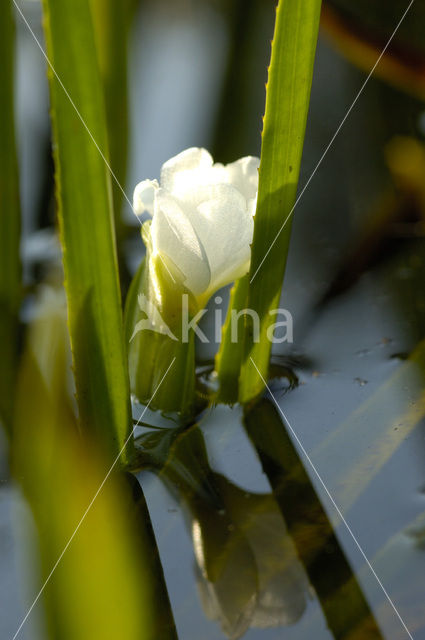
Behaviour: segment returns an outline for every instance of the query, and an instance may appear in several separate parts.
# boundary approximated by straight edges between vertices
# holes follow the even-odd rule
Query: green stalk
[[[111,194],[110,174],[106,164],[108,160],[107,133],[103,89],[98,64],[89,0],[43,0],[46,39],[48,56],[52,66],[49,70],[51,107],[55,152],[56,184],[59,222],[63,252],[71,344],[81,427],[93,432],[104,441],[113,455],[122,449],[131,431],[128,373],[126,364]]]
[[[234,398],[234,388],[239,384],[239,401],[247,402],[262,392],[264,386],[261,376],[267,379],[271,348],[268,330],[275,321],[275,316],[269,315],[270,311],[278,308],[289,246],[292,211],[296,196],[309,103],[321,7],[321,0],[280,0],[277,11],[268,82],[266,90],[266,103],[259,174],[258,204],[255,220],[251,263],[246,301],[241,300],[239,295],[234,297],[229,309],[229,317],[233,310],[246,307],[258,314],[260,321],[260,336],[256,343],[250,318],[245,319],[242,357],[238,346],[228,350],[230,322],[226,322],[223,338],[224,345],[218,358],[219,376],[230,391],[230,396]],[[251,362],[251,357],[259,369],[261,377]],[[239,379],[237,365],[242,360]],[[225,397],[227,390],[223,389],[220,393]]]
[[[296,197],[309,104],[320,16],[321,0],[280,0],[277,12],[267,91],[259,177],[258,205],[255,220],[248,298],[248,307],[257,312],[260,318],[260,339],[256,344],[249,329],[245,331],[244,360],[241,371],[239,395],[241,402],[247,402],[263,391],[264,385],[262,378],[267,379],[272,344],[266,332],[274,321],[274,317],[269,315],[269,311],[278,308],[289,246],[291,226],[291,214]]]

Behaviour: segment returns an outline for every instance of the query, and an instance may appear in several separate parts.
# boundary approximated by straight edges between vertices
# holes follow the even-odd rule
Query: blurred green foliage
[[[131,487],[119,473],[109,471],[109,464],[97,442],[80,433],[74,410],[69,382],[69,348],[66,324],[66,307],[62,290],[46,288],[36,309],[36,318],[28,334],[20,372],[13,455],[13,472],[30,506],[37,529],[41,567],[37,582],[45,588],[41,597],[45,605],[47,634],[53,640],[86,640],[97,638],[114,640],[121,637],[131,640],[153,640],[158,637],[154,632],[155,605],[151,585],[161,578],[161,574],[151,573],[153,542],[145,506],[142,520],[135,515],[136,508]]]
[[[19,182],[15,140],[14,111],[14,22],[12,14],[12,3],[8,0],[4,0],[0,7],[0,101],[0,280],[0,343],[2,350],[0,361],[0,420],[10,432],[12,420],[14,392],[18,354],[17,340],[18,336],[18,315],[21,296],[21,267],[19,254],[20,230]]]

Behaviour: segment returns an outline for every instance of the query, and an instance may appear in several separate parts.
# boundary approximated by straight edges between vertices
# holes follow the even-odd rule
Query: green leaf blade
[[[240,400],[245,403],[262,392],[264,386],[263,380],[251,362],[252,358],[263,377],[267,379],[271,345],[267,332],[273,322],[274,317],[269,315],[269,311],[278,307],[289,247],[292,211],[295,203],[309,103],[321,7],[321,0],[281,0],[278,5],[267,90],[259,179],[258,205],[255,221],[248,299],[248,307],[258,313],[261,324],[259,342],[255,342],[249,328],[245,331],[244,362],[241,369],[239,392]]]
[[[104,101],[89,5],[87,0],[44,0],[45,28],[48,55],[55,72],[50,69],[49,76],[55,149],[56,184],[68,306],[70,333],[80,418],[83,428],[101,434],[113,453],[120,451],[129,435],[131,427],[128,376],[125,354],[113,219],[110,176],[107,164],[108,150]]]

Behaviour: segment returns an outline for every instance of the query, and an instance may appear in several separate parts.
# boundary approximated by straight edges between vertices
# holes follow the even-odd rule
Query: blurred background
[[[291,424],[310,453],[368,555],[377,559],[377,566],[416,640],[425,637],[423,527],[425,471],[422,341],[425,335],[425,108],[425,1],[416,0],[373,77],[369,80],[296,209],[282,304],[294,317],[294,346],[276,353],[274,361],[295,374],[299,386],[287,395],[285,383],[276,392]],[[112,116],[116,129],[128,142],[126,171],[119,176],[129,200],[138,181],[158,177],[162,163],[190,146],[205,146],[219,162],[229,162],[245,155],[260,155],[262,117],[276,3],[268,0],[127,0],[129,13],[128,62],[128,118],[125,98]],[[306,183],[408,5],[400,0],[329,0],[324,2],[300,184]],[[60,269],[60,248],[56,233],[46,64],[25,22],[16,14],[16,110],[23,224],[22,254],[26,292],[22,322],[31,319],[38,285]],[[239,637],[225,613],[218,614],[195,579],[191,536],[179,505],[154,473],[142,478],[180,639]],[[18,533],[32,524],[21,499],[9,481],[6,445],[4,441],[0,469],[0,600],[5,613],[0,620],[0,637],[12,637],[32,595],[25,580],[26,570]],[[203,428],[213,469],[247,492],[268,495],[271,487],[240,426],[240,415],[225,408],[216,411]],[[296,567],[291,569],[294,589],[305,593],[305,605],[289,604],[290,585],[281,597],[286,601],[287,615],[277,615],[271,629],[262,630],[261,615],[246,630],[246,638],[309,638],[314,623],[314,638],[333,637],[319,611],[317,595]],[[408,637],[344,528],[340,524],[314,473],[307,469],[311,482],[335,526],[340,543],[386,638]],[[122,278],[124,291],[143,254],[137,222],[126,199],[116,195],[121,206]],[[43,42],[39,1],[18,2],[36,37]],[[36,610],[20,637],[37,638]],[[266,506],[272,520],[277,506]]]

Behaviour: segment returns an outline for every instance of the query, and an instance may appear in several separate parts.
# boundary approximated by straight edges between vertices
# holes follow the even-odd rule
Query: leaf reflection
[[[202,432],[197,424],[188,427],[150,430],[137,439],[137,467],[154,471],[184,505],[194,547],[198,588],[205,615],[219,623],[228,638],[240,638],[251,628],[280,627],[296,623],[304,615],[309,595],[314,594],[319,600],[328,629],[335,639],[354,639],[377,640],[383,637],[358,581],[341,547],[330,522],[276,408],[267,398],[262,400],[244,410],[244,427],[258,455],[273,491],[269,494],[258,494],[245,491],[211,468]],[[312,634],[317,621],[315,616],[306,623]]]
[[[202,432],[195,424],[188,429],[166,429],[145,434],[138,439],[139,461],[143,467],[152,469],[184,503],[193,539],[198,589],[205,614],[219,623],[224,633],[230,638],[240,638],[250,627],[267,628],[292,624],[299,620],[305,610],[308,591],[308,581],[277,503],[272,494],[256,494],[245,491],[211,469]]]
[[[334,532],[331,524],[275,406],[267,399],[263,399],[254,406],[245,411],[245,428],[258,453],[264,470],[269,480],[295,546],[319,600],[330,630],[336,639],[348,638],[353,639],[374,639],[383,638],[355,575],[349,564]]]

